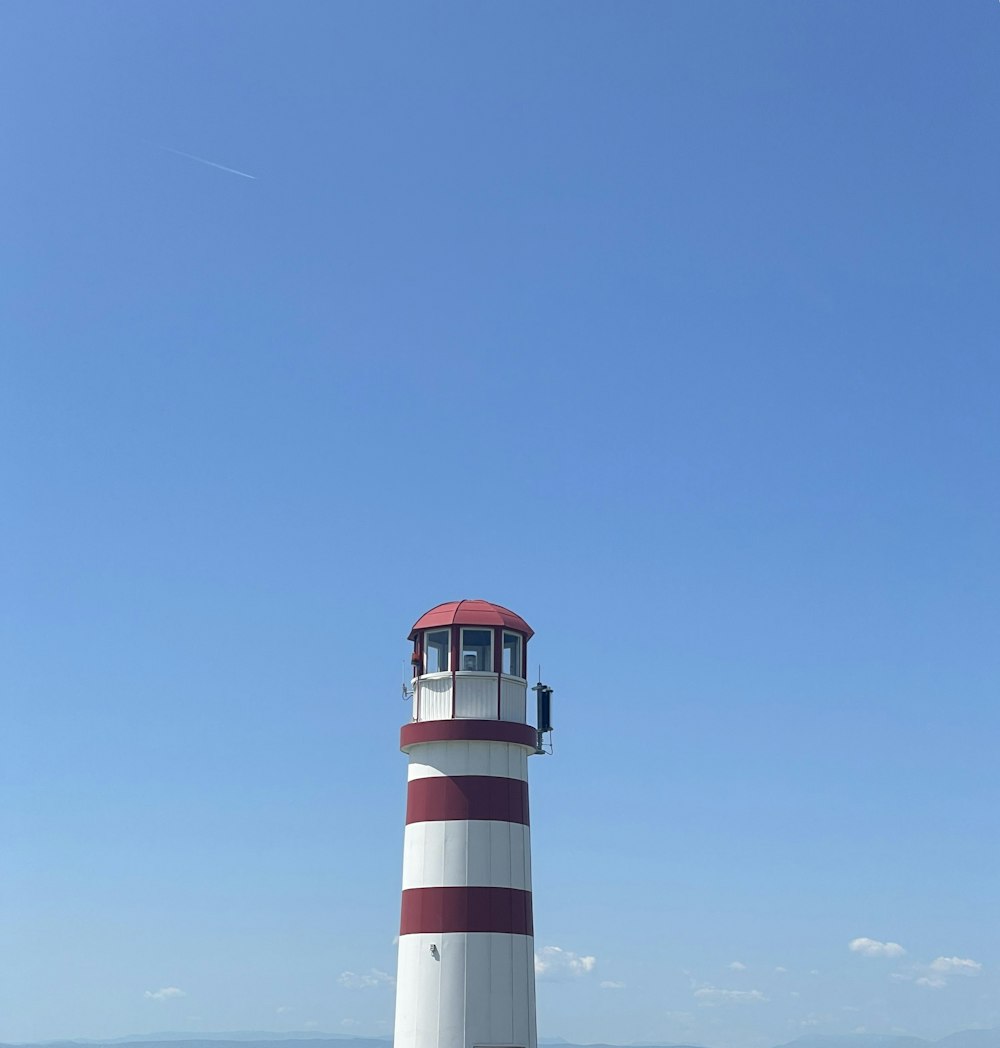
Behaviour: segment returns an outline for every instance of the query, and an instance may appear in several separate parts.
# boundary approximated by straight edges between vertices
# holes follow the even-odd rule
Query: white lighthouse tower
[[[413,720],[401,730],[401,748],[409,758],[394,1048],[537,1048],[527,777],[527,758],[539,750],[540,729],[547,732],[549,689],[540,686],[539,728],[527,723],[526,647],[533,631],[521,617],[506,608],[478,599],[441,604],[420,617],[413,627]]]

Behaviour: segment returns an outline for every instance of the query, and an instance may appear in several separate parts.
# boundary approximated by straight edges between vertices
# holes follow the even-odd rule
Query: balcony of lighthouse
[[[498,628],[453,626],[448,628],[424,630],[415,638],[412,719],[418,721],[457,719],[497,720],[527,723],[527,684],[524,667],[526,638],[516,631]]]

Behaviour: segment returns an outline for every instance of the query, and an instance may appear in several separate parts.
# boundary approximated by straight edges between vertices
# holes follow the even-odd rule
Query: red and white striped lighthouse
[[[528,809],[527,758],[539,750],[540,731],[527,722],[526,648],[533,631],[521,617],[505,608],[479,599],[440,604],[419,618],[409,635],[414,644],[413,720],[401,730],[401,748],[409,758],[394,1048],[478,1048],[482,1046],[536,1047],[535,990]],[[547,712],[538,728],[549,729]]]

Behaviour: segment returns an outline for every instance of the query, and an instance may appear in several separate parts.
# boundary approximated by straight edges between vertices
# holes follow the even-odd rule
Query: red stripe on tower
[[[400,747],[405,753],[416,744],[443,741],[491,741],[513,743],[535,752],[538,742],[538,732],[530,725],[518,722],[493,720],[448,720],[415,721],[402,726],[400,737]]]
[[[465,887],[431,887],[403,890],[402,898],[400,934],[460,932],[488,932],[504,934],[533,935],[532,901],[530,892],[511,888],[469,886]]]
[[[412,780],[408,783],[406,823],[463,820],[489,820],[529,824],[528,799],[528,786],[525,781],[509,778],[473,775],[469,776],[431,776]]]

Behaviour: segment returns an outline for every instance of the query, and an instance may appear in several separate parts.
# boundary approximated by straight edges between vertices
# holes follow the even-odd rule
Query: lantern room
[[[413,721],[454,719],[500,720],[526,723],[527,661],[527,643],[534,632],[520,616],[506,608],[483,600],[464,600],[441,604],[427,612],[415,623],[409,637],[413,644]]]

